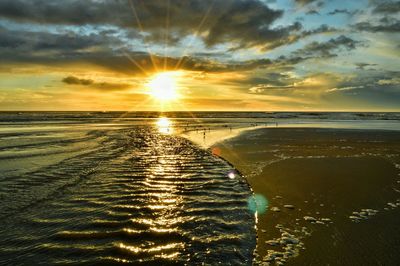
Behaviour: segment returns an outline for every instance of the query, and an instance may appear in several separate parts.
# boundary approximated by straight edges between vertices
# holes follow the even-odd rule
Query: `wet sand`
[[[247,179],[255,193],[263,196],[270,202],[267,211],[263,214],[258,214],[258,234],[257,261],[273,265],[277,264],[296,265],[397,265],[400,260],[400,228],[398,224],[400,218],[400,132],[392,131],[287,128],[267,128],[254,130],[214,145],[213,150],[234,165]]]

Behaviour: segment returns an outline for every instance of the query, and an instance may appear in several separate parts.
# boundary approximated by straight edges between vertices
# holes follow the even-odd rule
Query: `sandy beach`
[[[263,128],[244,133],[234,138],[220,142],[212,147],[213,151],[234,165],[246,178],[256,195],[261,195],[267,199],[268,207],[265,213],[258,213],[257,235],[257,260],[272,264],[303,265],[396,265],[400,258],[398,251],[400,247],[400,229],[397,224],[400,219],[400,135],[395,131],[294,128]]]

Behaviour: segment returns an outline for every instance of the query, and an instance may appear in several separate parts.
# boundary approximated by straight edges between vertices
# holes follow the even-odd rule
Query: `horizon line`
[[[119,112],[130,113],[141,113],[139,112],[146,113],[187,113],[195,112],[197,113],[214,112],[243,113],[284,113],[288,112],[309,113],[353,113],[357,112],[368,113],[378,113],[382,112],[387,113],[396,113],[400,112],[400,108],[399,110],[374,110],[370,111],[362,110],[257,110],[243,111],[221,110],[203,110],[181,111],[160,111],[152,110],[148,111],[140,110],[133,111],[123,110],[0,110],[1,113],[9,112],[26,112],[24,113],[33,112],[87,112],[108,113],[115,113]]]

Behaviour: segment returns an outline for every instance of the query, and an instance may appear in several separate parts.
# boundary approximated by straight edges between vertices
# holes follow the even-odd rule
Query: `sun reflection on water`
[[[182,205],[182,195],[177,194],[179,186],[177,165],[179,165],[180,155],[172,153],[169,147],[171,139],[162,137],[153,142],[153,151],[158,157],[156,163],[150,165],[147,169],[148,171],[143,182],[148,190],[146,204],[147,209],[151,211],[151,217],[132,218],[134,222],[147,225],[146,231],[151,234],[174,238],[175,240],[155,242],[148,245],[133,245],[130,243],[121,243],[119,248],[129,253],[151,254],[152,256],[170,260],[177,259],[185,248],[185,243],[179,239],[176,239],[182,233],[179,225],[183,223],[183,219],[180,214],[180,210]],[[155,123],[158,131],[164,134],[172,134],[172,124],[171,120],[165,117],[160,117]]]
[[[165,134],[171,134],[173,131],[172,123],[170,119],[165,117],[161,117],[157,120],[156,125],[157,127],[159,132]]]

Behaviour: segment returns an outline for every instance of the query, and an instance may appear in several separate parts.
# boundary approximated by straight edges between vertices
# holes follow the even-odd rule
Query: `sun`
[[[169,72],[163,72],[155,74],[150,80],[147,85],[149,90],[149,94],[156,99],[160,101],[171,101],[175,100],[179,98],[178,87],[178,80],[180,75],[180,71],[173,71]]]

